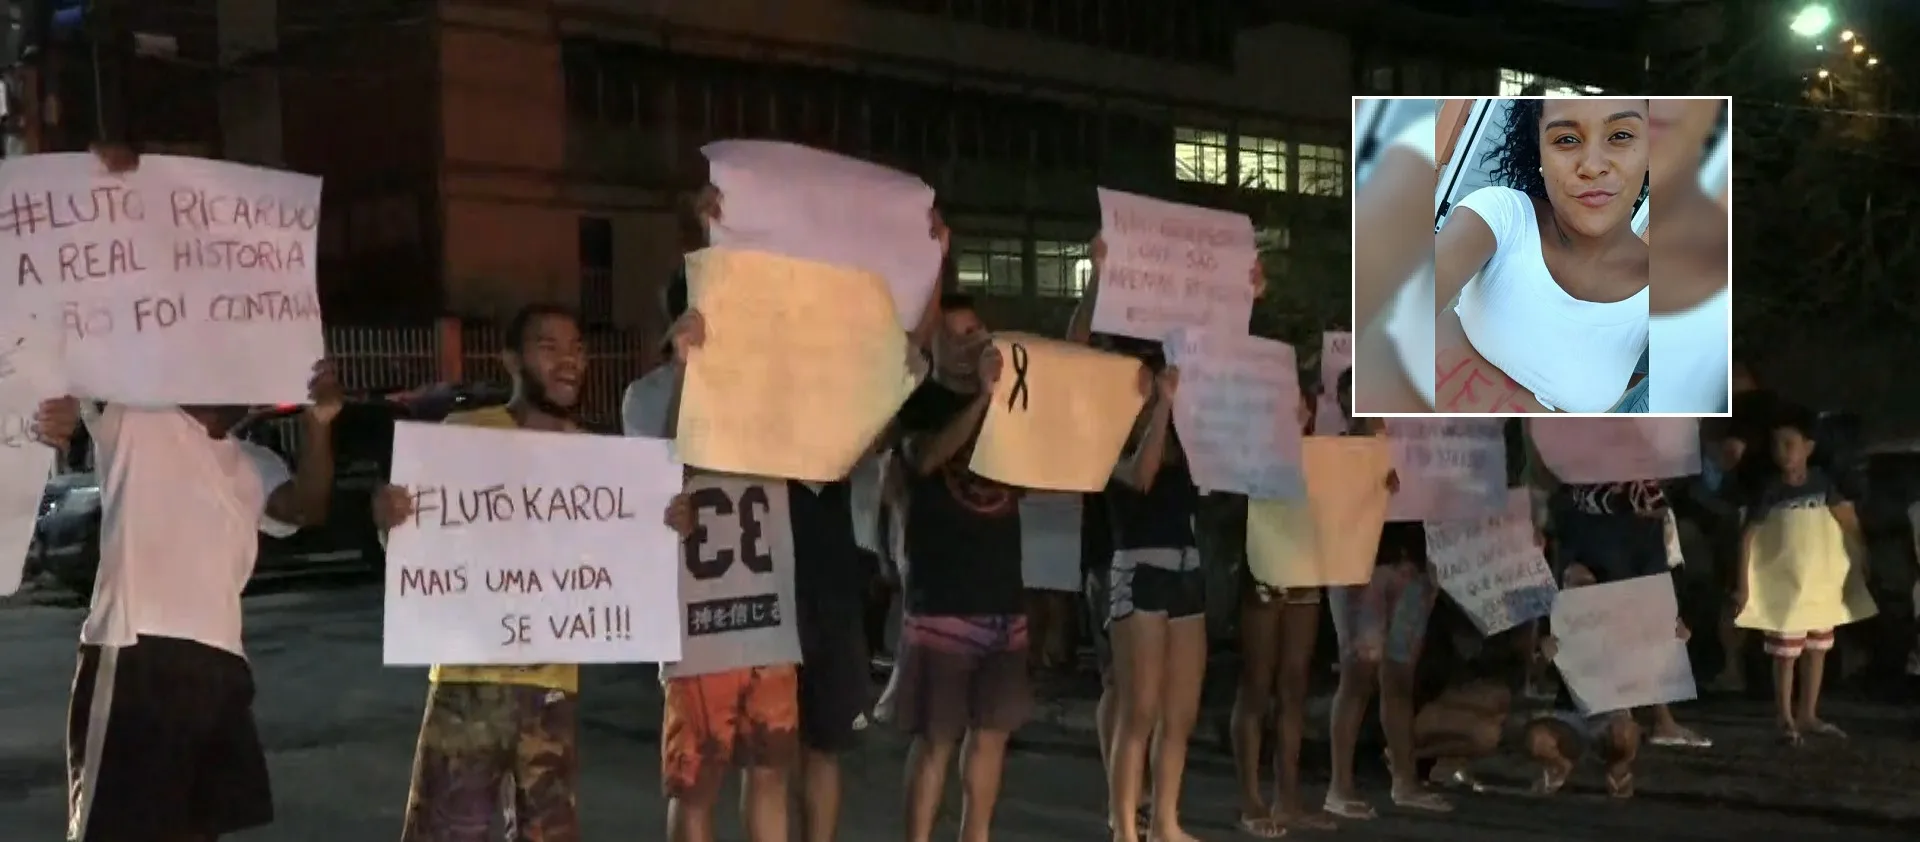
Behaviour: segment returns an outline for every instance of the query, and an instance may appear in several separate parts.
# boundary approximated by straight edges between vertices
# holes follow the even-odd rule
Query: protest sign
[[[687,255],[690,300],[705,322],[704,343],[688,352],[677,425],[677,455],[690,466],[721,472],[825,482],[843,479],[893,417],[918,381],[909,367],[907,337],[897,323],[882,280],[877,275],[763,253],[711,248]]]
[[[325,355],[320,310],[314,283],[321,186],[319,178],[229,163],[158,155],[143,156],[137,171],[110,176],[90,154],[49,154],[7,160],[0,168],[0,187],[10,207],[0,219],[0,256],[17,277],[1,300],[7,313],[29,312],[62,326],[65,371],[77,395],[132,405],[305,403],[313,366]]]
[[[622,409],[623,428],[626,435],[651,438],[665,438],[670,425],[667,415],[675,390],[679,387],[680,375],[678,366],[669,362],[657,366],[639,379],[631,383],[623,394]]]
[[[1250,500],[1248,512],[1248,565],[1256,581],[1271,587],[1310,587],[1363,584],[1371,580],[1390,493],[1385,482],[1391,468],[1390,453],[1384,438],[1311,436],[1302,443],[1302,466],[1306,489],[1305,501]]]
[[[997,335],[992,339],[1002,358],[1002,368],[968,467],[977,475],[1015,487],[1039,490],[1094,492],[1105,488],[1146,399],[1140,391],[1142,363],[1135,358],[1033,335],[1013,333]]]
[[[1249,335],[1181,328],[1165,343],[1168,362],[1179,367],[1180,379],[1174,407],[1174,423],[1195,483],[1202,488],[1237,493],[1264,499],[1288,499],[1301,497],[1299,399],[1295,353],[1290,345]]]
[[[1685,642],[1677,636],[1678,609],[1671,575],[1641,577],[1565,590],[1557,596],[1551,615],[1551,631],[1558,648],[1553,660],[1581,712],[1591,715],[1689,700],[1697,696]]]
[[[800,663],[801,655],[795,612],[795,565],[788,484],[784,480],[701,473],[688,479],[686,491],[698,520],[698,528],[684,544],[679,581],[680,604],[672,615],[681,621],[683,658],[663,667],[663,676],[676,677],[696,676],[765,665]]]
[[[459,664],[484,665],[657,662],[677,660],[681,653],[675,568],[681,542],[661,516],[681,486],[682,472],[661,440],[404,423],[394,433],[392,480],[413,494],[414,517],[391,530],[388,546],[383,662],[390,665]]]
[[[1544,466],[1562,483],[1597,483],[1649,479],[1663,479],[1694,475],[1701,471],[1698,423],[1695,418],[1612,417],[1541,417],[1527,419],[1528,432]]]
[[[1025,494],[1019,502],[1022,534],[1022,566],[1024,586],[1029,590],[1061,591],[1078,593],[1081,589],[1081,495],[1066,493]]]
[[[55,460],[55,452],[37,441],[33,421],[41,402],[64,394],[67,389],[58,371],[56,336],[46,325],[8,313],[12,327],[0,327],[0,597],[14,593],[20,585],[39,510]]]
[[[1102,216],[1101,236],[1105,249],[1091,329],[1098,332],[1163,342],[1172,330],[1183,327],[1211,329],[1229,335],[1247,333],[1255,291],[1251,275],[1259,258],[1251,220],[1246,215],[1162,201],[1100,187],[1098,193]]]
[[[1445,418],[1387,418],[1386,429],[1400,486],[1389,505],[1389,521],[1428,521],[1479,517],[1500,512],[1508,504],[1505,423],[1502,419]]]
[[[931,232],[930,216],[936,192],[918,177],[872,163],[794,144],[757,140],[725,140],[708,144],[702,150],[709,162],[711,183],[721,192],[721,216],[711,227],[711,246],[768,252],[807,261],[869,272],[883,278],[900,326],[909,331],[918,325],[939,283],[942,248]]]
[[[1835,628],[1875,616],[1878,609],[1866,583],[1867,563],[1864,547],[1850,546],[1832,511],[1824,505],[1809,507],[1782,507],[1770,509],[1759,521],[1748,524],[1752,539],[1748,571],[1748,600],[1734,622],[1739,627],[1794,634]]]
[[[1540,546],[1536,544],[1528,489],[1515,489],[1506,493],[1506,504],[1494,514],[1424,523],[1428,560],[1442,589],[1466,612],[1483,635],[1491,635],[1550,614],[1557,588]]]
[[[1337,435],[1346,429],[1348,421],[1338,402],[1338,383],[1343,373],[1352,367],[1352,334],[1348,332],[1326,331],[1323,335],[1323,345],[1320,358],[1321,389],[1316,408],[1314,431],[1321,435]]]

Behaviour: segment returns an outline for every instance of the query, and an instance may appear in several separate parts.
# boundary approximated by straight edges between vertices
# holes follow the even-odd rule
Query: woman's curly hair
[[[1494,164],[1490,174],[1494,184],[1511,188],[1538,199],[1547,199],[1547,192],[1541,168],[1542,164],[1538,134],[1543,114],[1543,99],[1512,99],[1502,135],[1494,149],[1487,154],[1485,160]]]
[[[1500,141],[1483,159],[1494,164],[1489,176],[1493,184],[1517,190],[1537,199],[1547,199],[1540,148],[1539,129],[1544,118],[1544,99],[1512,99]],[[1650,186],[1650,173],[1643,181],[1638,195],[1641,200],[1645,199]]]

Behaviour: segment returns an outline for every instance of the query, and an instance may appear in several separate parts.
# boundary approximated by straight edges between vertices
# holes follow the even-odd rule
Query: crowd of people
[[[1239,569],[1240,682],[1231,720],[1244,831],[1261,838],[1373,819],[1378,803],[1353,774],[1364,721],[1376,702],[1393,780],[1384,797],[1398,809],[1442,813],[1453,806],[1434,784],[1472,784],[1471,761],[1511,745],[1537,760],[1539,792],[1557,791],[1583,756],[1597,756],[1612,795],[1630,797],[1640,742],[1697,750],[1712,744],[1664,707],[1586,716],[1567,695],[1509,726],[1547,682],[1557,640],[1537,622],[1483,641],[1443,608],[1418,522],[1388,525],[1368,584],[1325,588],[1273,588],[1255,580],[1244,560],[1244,535],[1206,536],[1195,523],[1244,527],[1244,518],[1202,515],[1246,501],[1197,489],[1171,417],[1181,373],[1150,345],[1090,331],[1099,266],[1068,337],[1141,357],[1142,409],[1108,486],[1083,508],[1099,586],[1087,609],[1103,629],[1098,729],[1112,839],[1190,842],[1178,798],[1208,662],[1206,565]],[[741,532],[790,532],[794,621],[663,668],[662,775],[671,840],[709,842],[724,783],[739,775],[744,827],[755,842],[786,840],[796,792],[801,839],[833,840],[843,800],[839,763],[870,715],[911,736],[903,821],[909,842],[932,839],[951,767],[959,766],[961,840],[989,840],[1009,739],[1034,713],[1018,490],[972,473],[968,456],[1004,365],[981,314],[965,296],[943,295],[932,302],[908,363],[924,378],[870,452],[883,473],[879,553],[859,546],[853,483],[716,476],[689,468],[684,492],[659,517],[684,539],[687,569],[702,561],[714,517],[741,516]],[[85,626],[70,720],[71,839],[99,842],[211,840],[273,819],[265,756],[252,722],[252,678],[242,648],[240,595],[256,555],[255,530],[281,532],[327,519],[332,463],[326,428],[342,406],[339,385],[324,362],[316,368],[305,445],[292,471],[269,451],[224,436],[242,410],[230,407],[130,408],[51,399],[35,421],[42,440],[63,448],[81,423],[91,432],[106,495],[99,582]],[[402,836],[408,842],[477,842],[510,814],[514,840],[578,841],[579,668],[574,665],[446,666],[432,669]],[[1859,526],[1838,486],[1807,464],[1814,445],[1800,414],[1780,411],[1752,428],[1710,428],[1705,494],[1724,515],[1713,565],[1725,571],[1724,639],[1739,646],[1731,621],[1747,595],[1740,534],[1786,510],[1823,509],[1851,534]],[[1668,573],[1672,483],[1659,480],[1556,487],[1513,422],[1509,482],[1553,489],[1539,522],[1565,589]],[[564,308],[534,305],[516,315],[500,349],[515,385],[508,405],[453,415],[447,423],[589,435],[575,415],[587,362],[578,321]],[[629,393],[625,433],[671,440],[678,419],[679,372],[707,339],[682,277],[668,293],[670,361]],[[1844,737],[1816,708],[1831,628],[1770,636],[1782,734],[1789,740]],[[1321,618],[1332,616],[1340,677],[1330,718],[1332,781],[1318,806],[1303,794],[1301,761]],[[872,698],[868,601],[876,562],[902,585],[897,661],[881,699]],[[1302,391],[1301,431],[1318,435],[1385,436],[1380,421],[1354,418],[1339,430],[1314,430],[1312,388]],[[376,521],[390,528],[410,515],[410,495],[390,487],[376,497]],[[1278,735],[1272,794],[1260,778],[1267,732]],[[753,491],[714,502],[708,491],[730,481]],[[683,575],[682,595],[728,596]],[[1338,401],[1351,419],[1351,385],[1341,380]],[[947,240],[937,215],[930,236]]]

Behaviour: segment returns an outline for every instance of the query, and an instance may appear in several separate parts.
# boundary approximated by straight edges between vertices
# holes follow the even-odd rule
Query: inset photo
[[[1730,104],[1727,98],[1574,96],[1356,101],[1353,412],[1360,416],[1438,415],[1630,414],[1723,416],[1728,412],[1731,357],[1730,222]],[[1431,247],[1422,260],[1384,267],[1369,242],[1402,243],[1415,211],[1431,214]],[[1383,116],[1407,108],[1433,114],[1431,139],[1383,125]]]

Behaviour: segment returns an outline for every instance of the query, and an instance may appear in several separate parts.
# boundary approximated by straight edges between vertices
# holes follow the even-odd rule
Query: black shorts
[[[800,629],[803,662],[799,671],[798,699],[801,742],[807,749],[836,753],[852,748],[856,741],[855,720],[868,711],[873,702],[873,682],[862,613],[854,607],[844,611],[820,614],[817,620],[802,625]]]
[[[1206,612],[1205,573],[1198,568],[1175,570],[1146,564],[1130,563],[1124,559],[1124,553],[1117,553],[1108,576],[1109,584],[1106,617],[1109,623],[1123,620],[1138,612],[1163,615],[1170,620],[1204,616]]]
[[[249,664],[240,655],[184,639],[142,636],[134,646],[118,649],[82,646],[73,689],[67,731],[70,826],[78,830],[78,842],[161,842],[183,838],[220,836],[272,823],[274,813],[268,766],[252,713],[254,686]]]
[[[1581,564],[1590,570],[1599,584],[1669,573],[1664,517],[1627,512],[1600,514],[1569,510],[1561,516],[1558,527],[1560,565]]]

